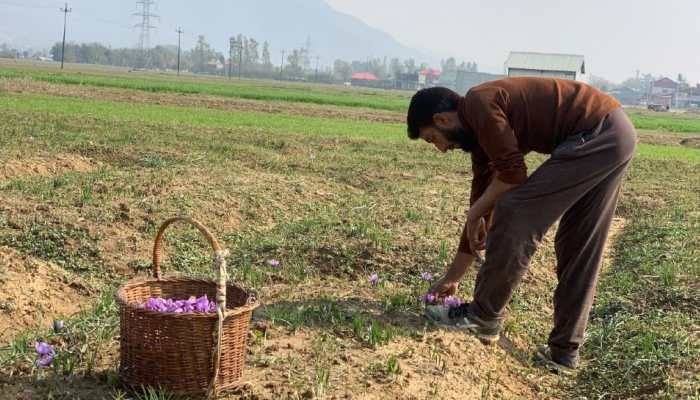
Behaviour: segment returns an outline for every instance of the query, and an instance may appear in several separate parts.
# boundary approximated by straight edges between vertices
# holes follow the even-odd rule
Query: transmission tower
[[[140,18],[140,22],[133,26],[139,29],[140,31],[138,47],[140,51],[142,67],[146,65],[146,53],[150,48],[150,37],[151,31],[157,27],[153,25],[151,21],[160,17],[153,13],[152,9],[155,5],[155,0],[138,0],[136,8],[140,10],[132,15]]]

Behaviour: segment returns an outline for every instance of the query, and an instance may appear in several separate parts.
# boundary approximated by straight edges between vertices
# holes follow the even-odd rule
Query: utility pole
[[[180,58],[181,52],[181,36],[184,32],[181,27],[178,27],[176,31],[178,34],[178,43],[177,62],[177,74],[179,77],[180,73],[180,62],[181,56]]]
[[[282,56],[281,58],[280,73],[280,80],[284,79],[283,78],[284,59],[285,55],[285,51],[284,48],[281,52]]]
[[[64,22],[63,39],[62,43],[61,64],[61,69],[63,69],[64,68],[65,50],[66,32],[67,20],[67,14],[71,12],[72,12],[72,8],[68,8],[68,4],[66,3],[65,2],[65,7],[59,10],[64,14]]]
[[[318,56],[316,57],[316,61],[315,74],[314,81],[318,81],[318,72],[320,57]]]
[[[231,79],[232,75],[233,62],[234,52],[236,44],[236,39],[235,37],[231,37],[229,41],[230,46],[229,51],[229,61],[228,76],[229,80]]]
[[[238,43],[239,57],[239,64],[238,79],[241,80],[241,78],[243,62],[242,55],[243,57],[243,41],[242,39],[240,43]]]

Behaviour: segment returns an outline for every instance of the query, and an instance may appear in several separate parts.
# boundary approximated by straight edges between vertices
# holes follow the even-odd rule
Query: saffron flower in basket
[[[216,312],[216,306],[215,302],[209,300],[205,294],[204,296],[197,298],[193,296],[186,300],[178,300],[158,298],[151,298],[141,305],[142,308],[152,311],[175,313],[212,313]]]

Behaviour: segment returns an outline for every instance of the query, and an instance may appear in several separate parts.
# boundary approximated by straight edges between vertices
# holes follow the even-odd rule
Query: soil
[[[0,168],[0,182],[15,179],[19,179],[36,176],[53,176],[63,174],[69,172],[87,172],[95,170],[100,166],[100,162],[74,154],[56,154],[36,157],[26,158],[18,156],[5,161]]]
[[[0,301],[0,345],[8,343],[10,339],[26,329],[33,328],[39,328],[44,329],[50,326],[55,318],[70,316],[82,310],[90,301],[88,294],[78,279],[65,273],[60,267],[31,257],[26,257],[7,247],[0,247],[0,291],[3,295]]]

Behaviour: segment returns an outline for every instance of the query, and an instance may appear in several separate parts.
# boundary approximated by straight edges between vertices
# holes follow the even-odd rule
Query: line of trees
[[[298,80],[310,80],[322,82],[348,82],[355,72],[368,72],[373,74],[379,79],[397,79],[409,75],[415,75],[421,70],[429,67],[425,63],[419,64],[412,58],[403,60],[398,58],[376,58],[352,61],[336,59],[331,66],[320,67],[320,58],[312,56],[311,51],[303,46],[285,51],[283,59],[278,57],[274,59],[267,41],[262,42],[252,37],[239,34],[230,38],[227,54],[215,50],[203,35],[199,36],[194,48],[182,50],[180,68],[194,73],[228,75],[261,78],[278,78]],[[99,43],[82,43],[68,42],[65,48],[65,62],[109,65],[127,67],[138,67],[165,70],[173,70],[177,68],[177,45],[159,45],[145,51],[133,48],[112,48]],[[470,62],[458,64],[454,57],[442,61],[441,68],[443,72],[462,70],[477,72],[477,64]],[[0,57],[18,58],[18,51],[6,45],[0,45]],[[60,61],[62,48],[58,41],[51,48],[49,54],[53,60]],[[24,58],[34,55],[25,54]]]

